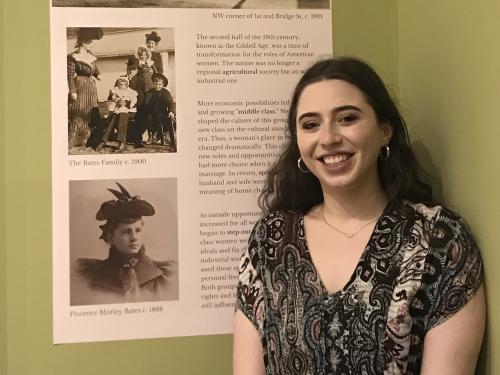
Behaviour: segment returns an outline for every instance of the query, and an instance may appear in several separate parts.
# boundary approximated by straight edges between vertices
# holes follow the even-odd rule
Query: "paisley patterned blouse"
[[[339,374],[419,374],[425,333],[461,309],[482,283],[482,264],[477,246],[461,220],[456,214],[440,206],[432,207],[406,202],[397,202],[388,205],[379,219],[350,280],[343,289],[335,293],[329,293],[322,283],[312,261],[305,236],[303,213],[271,212],[257,223],[250,238],[248,248],[241,260],[236,306],[249,318],[259,332],[264,351],[266,374],[298,374],[302,375]]]

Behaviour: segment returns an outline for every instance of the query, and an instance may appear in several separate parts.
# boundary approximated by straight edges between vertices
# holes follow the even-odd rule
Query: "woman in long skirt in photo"
[[[85,146],[91,131],[89,124],[90,114],[92,109],[97,107],[98,103],[96,80],[99,76],[99,71],[96,64],[97,58],[93,55],[91,50],[93,41],[101,39],[103,34],[102,29],[98,28],[80,28],[77,37],[76,50],[67,56],[67,76],[69,92],[68,103],[68,148]]]

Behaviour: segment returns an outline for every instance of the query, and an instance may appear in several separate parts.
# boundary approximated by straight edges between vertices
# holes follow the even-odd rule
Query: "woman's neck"
[[[359,221],[370,220],[380,215],[389,201],[387,195],[381,186],[378,180],[376,184],[371,186],[367,185],[357,189],[353,189],[323,190],[324,200],[323,207],[321,208],[328,217],[338,222]]]
[[[78,61],[84,62],[90,65],[91,64],[96,60],[96,57],[89,52],[85,49],[80,47],[80,48],[76,50],[76,55],[74,52],[73,57]]]

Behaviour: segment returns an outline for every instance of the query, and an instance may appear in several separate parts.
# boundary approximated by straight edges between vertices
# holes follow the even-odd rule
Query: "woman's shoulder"
[[[84,258],[78,258],[72,266],[75,272],[80,275],[84,278],[88,280],[92,280],[102,274],[103,268],[106,263],[104,259]]]
[[[402,211],[408,216],[416,216],[418,217],[432,228],[445,222],[449,226],[456,228],[464,226],[464,221],[460,214],[448,207],[440,204],[432,204],[416,203],[408,201],[403,201],[401,204]]]
[[[461,215],[448,207],[441,205],[430,205],[405,202],[404,207],[409,208],[413,211],[414,215],[413,219],[408,221],[413,225],[412,231],[422,232],[429,246],[429,251],[439,258],[453,258],[456,254],[457,248],[461,248],[461,254],[465,257],[480,258],[479,251],[476,242],[469,226]]]

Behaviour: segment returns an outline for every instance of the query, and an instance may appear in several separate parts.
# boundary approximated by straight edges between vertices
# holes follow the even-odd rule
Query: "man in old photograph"
[[[101,232],[100,239],[105,242],[109,250],[107,258],[102,259],[86,258],[78,258],[73,265],[71,292],[71,305],[81,305],[111,303],[123,303],[166,300],[174,298],[177,292],[172,284],[175,271],[175,261],[159,261],[151,259],[147,254],[145,222],[143,218],[155,215],[155,208],[146,200],[137,195],[131,195],[124,186],[116,182],[118,189],[111,188],[107,190],[116,198],[102,203],[96,215],[97,221],[105,222],[99,226]]]

